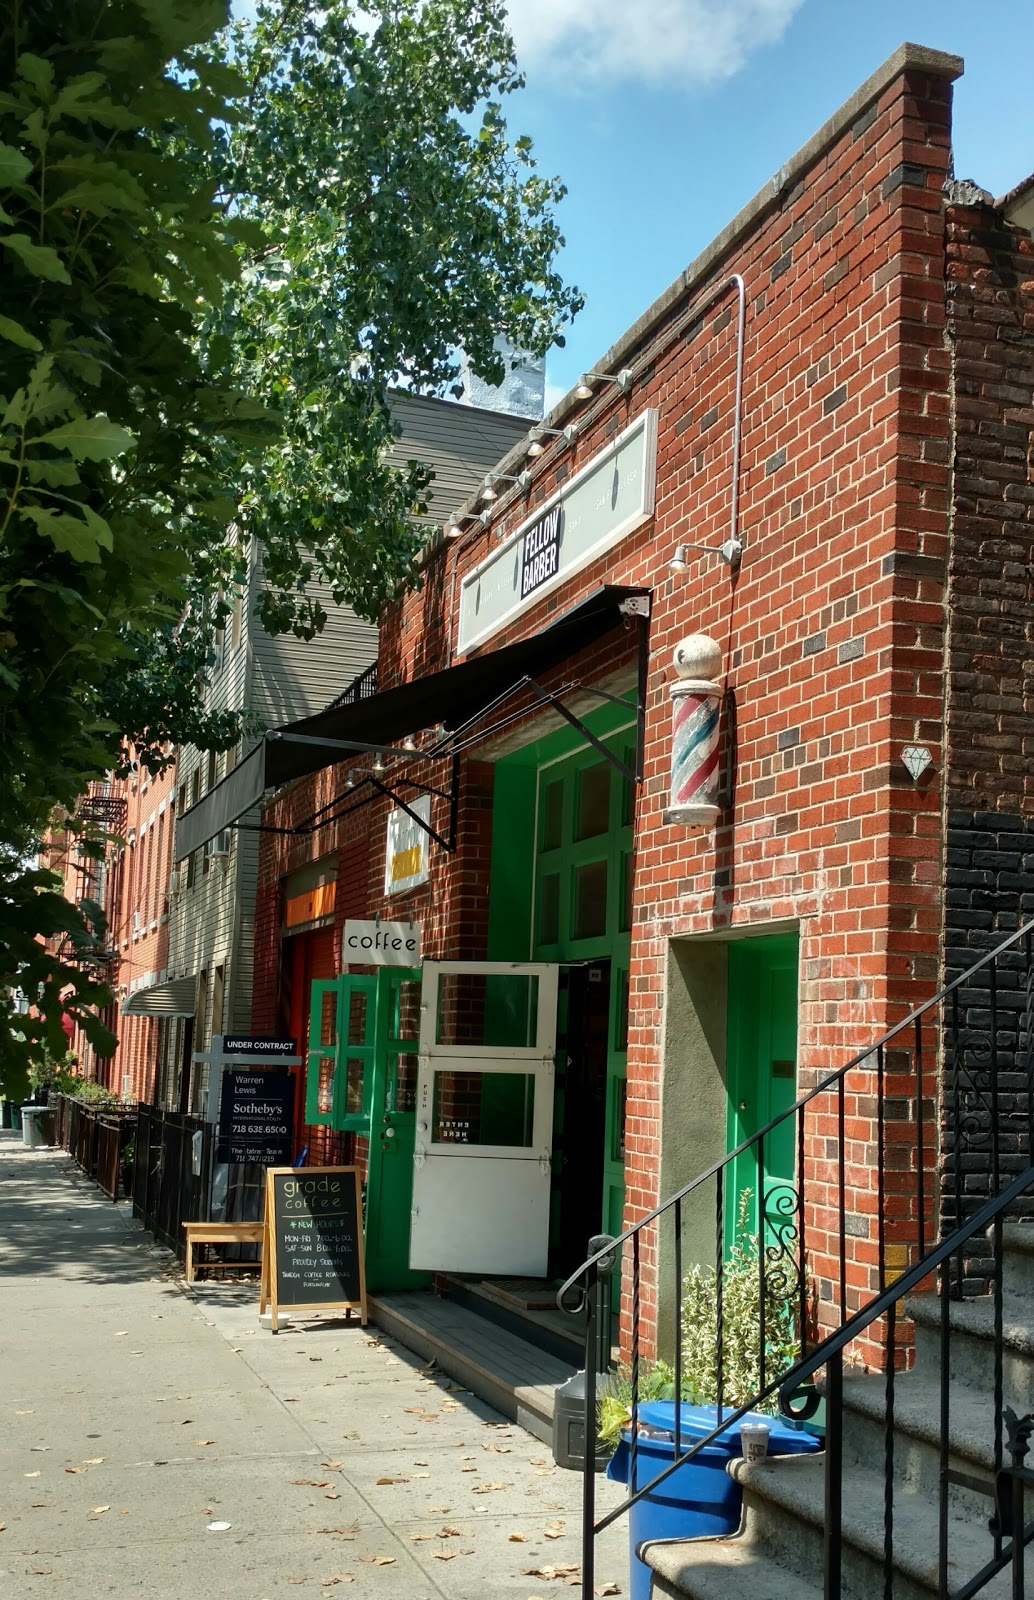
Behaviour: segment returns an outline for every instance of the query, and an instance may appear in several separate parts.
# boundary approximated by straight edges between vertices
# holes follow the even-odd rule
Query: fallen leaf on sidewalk
[[[17,1410],[13,1414],[21,1416],[34,1414],[34,1408]]]
[[[433,1553],[433,1558],[442,1561],[448,1561],[455,1558],[458,1553],[457,1551],[439,1551]]]
[[[353,1574],[339,1574],[320,1579],[321,1586],[327,1587],[339,1584],[348,1584],[355,1581]]]
[[[330,1492],[326,1492],[324,1497],[330,1500],[336,1500],[341,1498],[340,1492],[331,1491]]]
[[[446,1513],[452,1508],[447,1505],[437,1505],[429,1508],[432,1513],[439,1514]]]
[[[49,1575],[53,1573],[53,1568],[49,1566],[42,1566],[26,1570],[30,1573],[38,1575]]]
[[[105,1513],[111,1509],[110,1505],[104,1505],[91,1508],[91,1515],[99,1515]]]
[[[34,1478],[41,1475],[41,1471],[38,1470],[25,1473],[24,1476],[28,1478]],[[66,1470],[74,1471],[78,1469],[67,1469]]]
[[[114,1333],[113,1337],[121,1337],[128,1336],[128,1330],[122,1330]]]
[[[381,1477],[376,1480],[376,1486],[382,1486],[407,1483],[409,1481],[408,1477],[401,1476],[399,1477]]]
[[[84,1458],[83,1465],[93,1465],[102,1464],[105,1458],[101,1457],[94,1458]]]
[[[569,1579],[577,1579],[580,1572],[580,1566],[577,1562],[560,1564],[526,1569],[521,1569],[522,1575],[529,1575],[542,1577],[548,1580]]]
[[[320,1463],[324,1469],[331,1470],[338,1470],[342,1468],[343,1462],[327,1460]]]
[[[602,1596],[610,1596],[619,1594],[622,1592],[618,1584],[614,1582],[608,1582],[595,1588],[595,1594]]]
[[[50,1447],[40,1446],[30,1447],[30,1452],[41,1453],[45,1453],[49,1451]]]
[[[482,1450],[498,1453],[512,1453],[511,1447],[489,1442],[485,1442],[482,1446]]]
[[[462,1473],[476,1473],[479,1469],[474,1466],[464,1466],[460,1469]]]
[[[342,1527],[323,1527],[310,1530],[312,1534],[337,1535],[351,1539],[355,1537],[358,1531],[357,1525]]]
[[[508,1535],[509,1542],[526,1542],[526,1536],[522,1533],[514,1532]]]
[[[408,1536],[412,1542],[425,1542],[431,1540],[434,1536],[427,1533],[413,1533]]]
[[[296,1479],[291,1481],[298,1486],[311,1486],[323,1488],[329,1487],[331,1480]]]
[[[444,1525],[439,1531],[438,1537],[444,1538],[451,1537],[458,1537],[462,1536],[459,1529],[451,1525]]]
[[[200,1439],[196,1441],[196,1445],[203,1446],[213,1445],[217,1442],[213,1439]]]
[[[508,1485],[501,1483],[483,1483],[473,1487],[471,1492],[475,1494],[484,1494],[489,1492],[498,1491],[506,1489]]]
[[[396,1558],[383,1556],[365,1556],[361,1558],[364,1562],[380,1566],[384,1566],[395,1563]]]

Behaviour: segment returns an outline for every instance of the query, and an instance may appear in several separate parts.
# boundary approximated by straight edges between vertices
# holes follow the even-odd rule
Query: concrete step
[[[936,1498],[940,1479],[940,1383],[919,1373],[899,1373],[895,1380],[893,1469],[897,1485],[909,1492]],[[994,1423],[993,1390],[976,1389],[957,1382],[949,1386],[949,1467],[974,1477],[991,1489],[994,1476]],[[844,1378],[844,1459],[876,1469],[886,1460],[886,1382],[883,1375]],[[993,1510],[990,1497],[954,1484],[949,1487],[949,1503],[953,1513],[985,1522]],[[1028,1496],[1028,1517],[1034,1514],[1034,1487]],[[1006,1391],[1005,1403],[1016,1405]]]
[[[730,1538],[675,1541],[658,1541],[640,1546],[640,1555],[653,1572],[651,1597],[678,1600],[685,1596],[693,1600],[796,1600],[822,1600],[821,1577],[804,1578],[798,1571],[782,1566],[765,1554],[748,1538],[738,1534]]]
[[[551,1443],[554,1389],[577,1371],[574,1362],[564,1361],[480,1316],[474,1309],[426,1291],[377,1295],[368,1300],[371,1320],[407,1347],[429,1361],[512,1420],[547,1443]]]
[[[990,1295],[974,1299],[949,1302],[949,1373],[951,1380],[991,1394],[994,1382],[994,1302]],[[1003,1377],[1005,1401],[1022,1413],[1034,1408],[1034,1300],[1011,1293],[1003,1297]],[[932,1293],[913,1296],[906,1302],[906,1310],[915,1322],[915,1374],[937,1379],[940,1371],[941,1297]]]
[[[1034,1303],[1034,1220],[1003,1223],[1003,1284],[1006,1294],[1027,1297]]]
[[[758,1463],[735,1460],[729,1469],[744,1488],[743,1538],[756,1546],[759,1563],[763,1555],[795,1570],[811,1582],[823,1569],[823,1532],[825,1523],[824,1456],[775,1458]],[[869,1600],[883,1594],[884,1474],[848,1463],[844,1474],[842,1532],[843,1600]],[[893,1600],[927,1600],[938,1593],[938,1507],[935,1499],[897,1484],[894,1493]],[[948,1542],[951,1582],[958,1589],[994,1555],[985,1520],[954,1515],[949,1517]],[[996,1577],[980,1591],[983,1600],[1009,1600],[1011,1585],[1007,1574]]]

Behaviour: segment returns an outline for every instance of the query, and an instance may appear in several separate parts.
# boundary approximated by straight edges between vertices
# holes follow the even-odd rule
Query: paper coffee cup
[[[763,1460],[767,1455],[770,1430],[766,1423],[744,1423],[740,1425],[739,1431],[743,1458],[749,1461]]]

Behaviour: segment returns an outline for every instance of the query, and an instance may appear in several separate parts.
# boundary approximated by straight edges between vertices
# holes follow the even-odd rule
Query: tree
[[[68,906],[54,877],[27,865],[57,805],[71,811],[88,784],[116,762],[123,732],[108,714],[104,691],[181,618],[191,590],[225,567],[226,530],[235,505],[222,479],[224,451],[242,452],[272,431],[262,406],[207,374],[193,335],[206,303],[218,304],[236,272],[245,219],[219,209],[201,164],[177,152],[187,137],[201,153],[240,84],[228,68],[211,65],[196,47],[227,19],[221,0],[14,0],[0,19],[0,265],[4,289],[0,319],[0,636],[0,984],[8,1006],[0,1031],[0,1071],[19,1071],[37,1039],[62,1051],[61,1010],[71,1013],[100,1050],[113,1045],[91,1010],[106,995],[89,962],[103,935],[95,908]],[[38,1016],[11,1017],[11,988],[19,985],[42,1010]],[[38,940],[63,937],[63,956],[51,956]]]
[[[309,584],[315,577],[370,621],[406,571],[420,540],[411,514],[424,506],[429,474],[415,462],[398,472],[384,462],[393,435],[386,395],[393,384],[439,395],[455,389],[461,345],[480,374],[498,382],[504,367],[493,342],[500,333],[518,350],[544,354],[583,302],[579,292],[564,287],[554,265],[561,239],[554,215],[564,186],[536,173],[530,139],[509,140],[500,102],[521,86],[501,0],[393,0],[359,6],[348,0],[259,0],[254,20],[234,22],[207,53],[213,66],[233,62],[249,86],[235,117],[200,154],[205,175],[216,183],[225,214],[261,220],[266,240],[259,249],[242,244],[243,271],[203,327],[202,350],[210,370],[276,408],[283,432],[258,460],[227,459],[227,480],[237,487],[239,521],[261,546],[267,587],[259,607],[267,628],[310,636],[324,620]]]

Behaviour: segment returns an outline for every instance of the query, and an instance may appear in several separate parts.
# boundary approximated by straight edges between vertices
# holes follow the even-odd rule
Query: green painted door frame
[[[428,1275],[411,1271],[408,1265],[415,1130],[416,1057],[421,974],[419,969],[384,967],[372,975],[347,974],[312,984],[306,1092],[306,1121],[352,1134],[366,1142],[365,1259],[367,1289],[380,1292],[424,1286]]]
[[[624,1135],[635,788],[573,730],[561,729],[496,763],[489,919],[489,955],[494,959],[545,960],[561,964],[600,963],[608,964],[605,1129],[603,1137],[600,1219],[605,1231],[621,1232],[624,1201]],[[584,721],[629,766],[634,767],[635,727],[627,709],[610,705],[588,712]],[[558,1147],[576,1134],[577,1107],[564,1104],[562,1064],[558,1063]],[[561,1000],[561,1032],[566,1018]]]
[[[728,1092],[727,1149],[732,1150],[793,1104],[796,1097],[796,1075],[799,941],[796,932],[731,941],[728,946],[727,1088]],[[794,1188],[796,1157],[793,1121],[789,1120],[763,1140],[760,1172],[757,1146],[736,1157],[726,1193],[726,1240],[733,1242],[742,1195],[750,1191],[746,1225],[751,1233],[759,1232],[758,1197],[763,1196],[766,1242],[773,1242],[772,1222]]]

